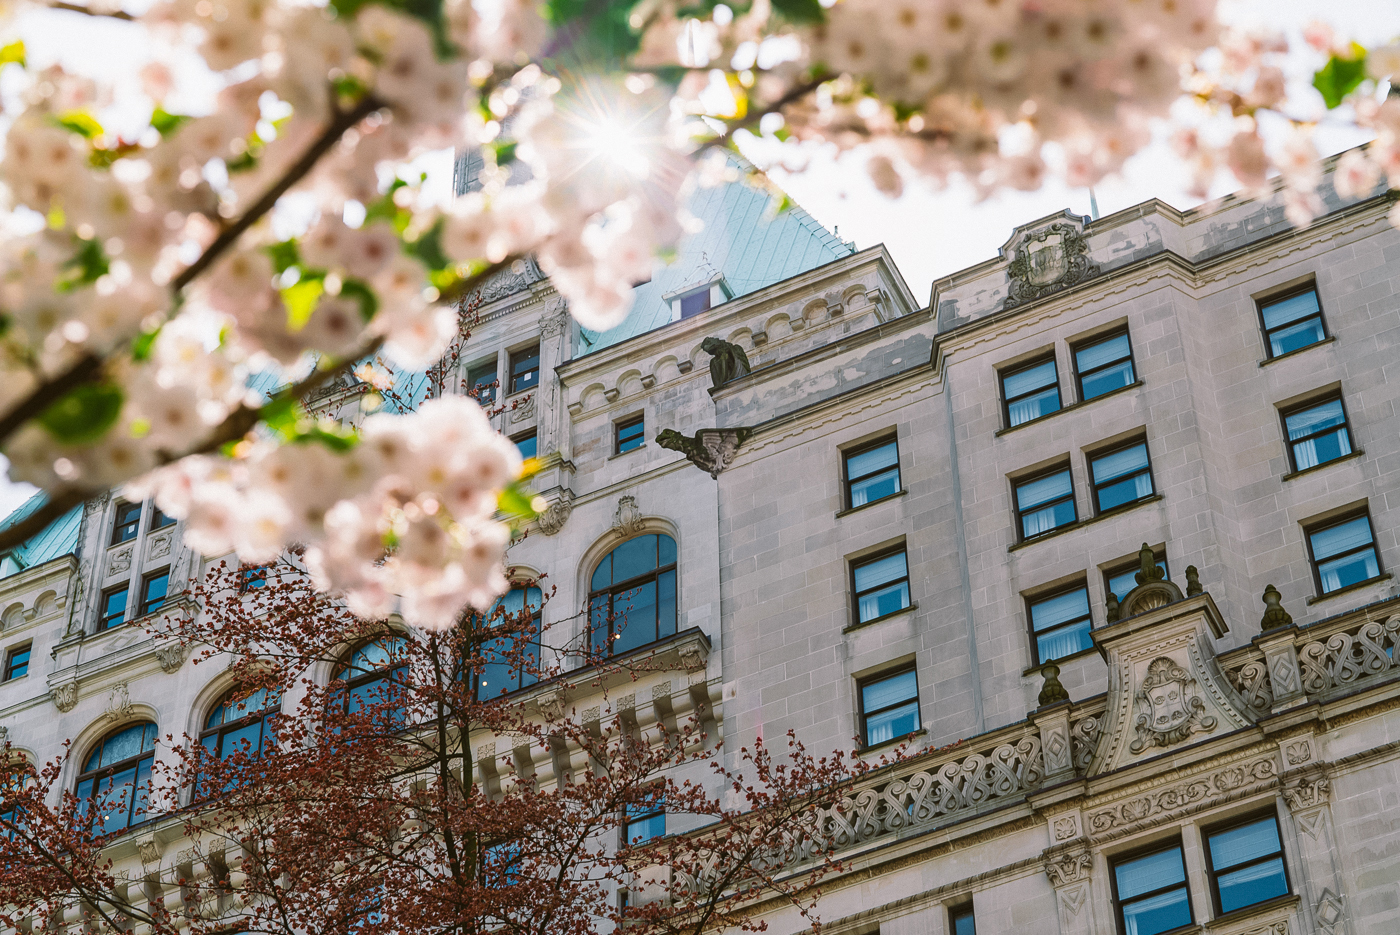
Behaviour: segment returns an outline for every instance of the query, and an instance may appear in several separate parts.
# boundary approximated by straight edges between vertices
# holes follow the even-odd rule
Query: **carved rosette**
[[[1159,657],[1150,663],[1146,676],[1135,695],[1139,710],[1133,727],[1138,737],[1129,744],[1130,753],[1139,753],[1151,746],[1167,747],[1185,740],[1193,733],[1213,730],[1218,720],[1205,712],[1205,704],[1196,691],[1196,680],[1186,669],[1167,657]]]

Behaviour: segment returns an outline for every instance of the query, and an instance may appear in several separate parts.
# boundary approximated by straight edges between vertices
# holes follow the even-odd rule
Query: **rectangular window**
[[[1071,472],[1067,467],[1017,483],[1014,489],[1018,519],[1022,540],[1028,540],[1077,521],[1077,512],[1074,501]]]
[[[268,565],[257,565],[240,568],[239,590],[245,592],[266,587],[268,582]]]
[[[1335,460],[1351,453],[1352,449],[1344,406],[1341,397],[1337,397],[1284,413],[1284,419],[1294,470],[1299,471]]]
[[[143,577],[141,594],[140,615],[142,616],[159,610],[165,601],[167,593],[169,569]]]
[[[516,437],[514,441],[522,458],[529,459],[537,456],[537,432],[529,432],[531,433]]]
[[[1136,379],[1128,333],[1126,331],[1074,349],[1074,356],[1080,399],[1086,401],[1132,384]]]
[[[1260,310],[1268,347],[1268,357],[1275,357],[1310,346],[1324,340],[1327,336],[1324,321],[1315,289],[1310,288],[1303,292],[1262,304]]]
[[[495,401],[496,397],[497,376],[495,362],[469,369],[467,383],[468,395],[473,397],[484,407],[492,405]]]
[[[639,416],[616,424],[616,436],[615,445],[616,453],[622,453],[639,448],[644,442],[644,416]]]
[[[121,503],[117,505],[111,544],[115,545],[136,538],[139,526],[142,509],[142,503]]]
[[[950,927],[951,935],[976,935],[975,917],[972,906],[964,906],[950,911]]]
[[[1112,884],[1121,930],[1125,935],[1155,935],[1191,924],[1193,920],[1185,874],[1181,845],[1177,844],[1148,854],[1113,862]]]
[[[1218,912],[1223,914],[1287,894],[1290,890],[1284,862],[1276,814],[1206,833],[1209,874]]]
[[[100,631],[118,626],[124,622],[126,613],[129,591],[129,586],[125,584],[119,587],[113,588],[103,593],[102,600],[102,611],[98,627]]]
[[[1003,374],[1001,378],[1006,410],[1006,420],[1009,428],[1058,411],[1061,407],[1056,363],[1053,357]]]
[[[663,795],[650,795],[642,802],[626,804],[624,814],[624,841],[630,845],[639,844],[666,835],[664,801]]]
[[[702,289],[681,297],[681,319],[689,318],[711,308],[710,289],[708,286]]]
[[[1091,458],[1091,470],[1096,510],[1100,513],[1153,496],[1154,490],[1147,447],[1145,442],[1137,442]]]
[[[900,491],[901,487],[897,440],[891,439],[845,453],[844,457],[847,492],[847,506],[853,508],[891,496]]]
[[[163,513],[161,509],[153,504],[152,509],[152,517],[151,530],[157,530],[176,524],[176,519]]]
[[[905,549],[900,550],[852,565],[852,570],[858,622],[870,621],[909,607],[910,597]]]
[[[1364,514],[1322,527],[1309,530],[1307,535],[1320,594],[1324,594],[1379,577],[1381,572],[1368,514]]]
[[[6,655],[3,681],[9,681],[26,675],[31,653],[32,643],[26,643],[22,645],[10,648]]]
[[[540,349],[538,344],[530,348],[515,352],[510,355],[510,393],[515,394],[538,386]]]
[[[1140,564],[1136,560],[1118,570],[1105,572],[1105,591],[1112,594],[1120,601],[1133,589],[1137,586],[1136,576],[1141,570]],[[1156,567],[1162,571],[1164,579],[1169,579],[1169,572],[1166,559],[1162,557],[1156,559]]]
[[[912,667],[892,675],[886,675],[861,683],[859,687],[863,738],[867,747],[909,735],[921,728],[916,671]]]
[[[1070,590],[1030,602],[1029,613],[1036,649],[1037,663],[1043,663],[1079,652],[1092,646],[1090,635],[1091,624],[1087,587],[1080,585]]]

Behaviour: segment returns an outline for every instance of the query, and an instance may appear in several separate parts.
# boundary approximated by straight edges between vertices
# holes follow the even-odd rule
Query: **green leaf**
[[[104,131],[100,123],[88,113],[81,111],[69,111],[54,118],[58,125],[82,136],[86,139],[91,140],[101,135]]]
[[[825,13],[818,0],[771,0],[772,7],[781,16],[788,21],[795,24],[818,24],[825,21]]]
[[[78,252],[63,267],[64,273],[54,287],[60,292],[68,292],[85,285],[91,284],[109,271],[109,263],[100,243],[94,238],[89,240],[77,239],[79,246]]]
[[[451,261],[446,255],[441,246],[441,236],[445,221],[440,218],[431,229],[424,233],[415,241],[405,245],[405,252],[421,261],[432,271],[442,270],[452,265]]]
[[[570,26],[569,34],[572,38],[560,47],[559,58],[567,58],[569,64],[577,70],[584,71],[594,68],[611,69],[621,64],[640,47],[641,36],[630,26],[630,16],[636,4],[614,0],[546,0],[544,7],[545,19],[557,27]]]
[[[1351,50],[1351,57],[1332,56],[1324,67],[1314,75],[1313,85],[1322,95],[1328,109],[1337,108],[1351,91],[1355,90],[1366,77],[1366,50],[1353,42]]]
[[[488,144],[494,153],[495,162],[497,166],[504,166],[516,160],[516,150],[518,144],[514,141],[503,141],[495,143]]]
[[[269,245],[264,248],[273,261],[277,274],[281,275],[290,267],[299,265],[300,261],[297,244],[294,238]]]
[[[343,282],[340,295],[356,299],[359,303],[363,321],[367,323],[372,320],[379,307],[379,301],[376,295],[368,285],[359,279],[348,279]]]
[[[117,385],[104,383],[92,383],[78,386],[50,406],[38,416],[39,423],[59,442],[70,445],[85,445],[98,442],[118,419],[124,400],[124,394]]]
[[[319,277],[308,278],[304,277],[295,284],[281,290],[281,295],[287,310],[288,326],[292,331],[298,331],[306,325],[325,289],[324,280]]]
[[[533,497],[520,482],[515,482],[503,489],[498,496],[497,508],[502,513],[514,519],[527,522],[536,518],[537,514],[531,504]]]
[[[18,64],[23,68],[26,64],[26,50],[23,40],[17,40],[0,48],[0,66],[12,63]]]
[[[281,435],[285,436],[294,432],[296,423],[303,415],[297,400],[290,398],[275,398],[263,406],[259,414],[262,421],[271,429]]]
[[[185,123],[192,119],[187,115],[171,114],[158,105],[154,110],[150,119],[150,124],[163,137],[167,137]]]
[[[158,327],[152,330],[144,332],[134,339],[132,343],[132,358],[137,361],[144,361],[149,359],[155,342],[162,328]]]

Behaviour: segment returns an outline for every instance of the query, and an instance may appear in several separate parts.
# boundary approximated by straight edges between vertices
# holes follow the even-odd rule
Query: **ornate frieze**
[[[1097,809],[1088,815],[1088,830],[1091,836],[1115,835],[1144,829],[1267,787],[1277,779],[1278,767],[1271,754],[1217,769],[1211,772],[1156,788],[1148,787],[1141,792],[1104,808]]]

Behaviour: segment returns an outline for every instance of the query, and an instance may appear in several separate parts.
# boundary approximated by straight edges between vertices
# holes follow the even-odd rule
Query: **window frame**
[[[1117,865],[1169,850],[1176,850],[1183,870],[1183,881],[1133,896],[1130,900],[1137,902],[1179,888],[1185,891],[1190,921],[1184,927],[1196,925],[1194,902],[1191,891],[1191,879],[1185,864],[1183,839],[1178,835],[1172,844],[1164,844],[1162,840],[1109,857],[1108,876],[1118,935],[1126,935],[1126,925],[1122,902],[1119,893],[1116,869]],[[1178,929],[1169,929],[1160,934],[1164,935]]]
[[[354,690],[370,683],[381,681],[392,684],[396,673],[409,670],[411,663],[406,657],[394,662],[396,652],[391,648],[387,654],[391,661],[384,666],[353,674],[355,653],[378,641],[402,641],[405,646],[411,637],[394,631],[387,631],[356,642],[340,658],[333,672],[334,680],[344,684],[333,697],[333,701],[340,709],[341,716],[351,715],[350,705]],[[388,704],[391,700],[388,692],[380,692],[381,697],[371,703],[379,705]],[[401,698],[398,703],[398,714],[401,719],[404,714],[404,702]]]
[[[1263,339],[1265,360],[1273,360],[1322,344],[1332,337],[1315,279],[1306,284],[1255,299],[1256,314]],[[1321,325],[1322,337],[1312,343],[1281,354],[1274,354],[1271,333],[1264,316],[1265,308],[1310,292],[1314,294],[1317,307],[1316,315]],[[1275,327],[1273,331],[1281,330],[1313,316],[1307,316]]]
[[[626,847],[639,846],[666,836],[666,804],[664,792],[656,793],[648,793],[649,801],[642,803],[624,803],[622,807],[622,845]],[[661,820],[662,832],[634,842],[630,833],[633,824],[651,820],[659,816]],[[633,808],[639,809],[633,814]]]
[[[113,547],[135,540],[140,534],[140,528],[144,506],[144,502],[119,501],[115,506],[112,531],[109,537],[108,547]],[[122,518],[127,510],[134,510],[134,518],[123,522]],[[122,535],[122,530],[131,526],[131,534],[127,536]]]
[[[868,506],[896,496],[904,491],[902,470],[897,433],[884,436],[874,441],[842,450],[842,470],[845,498],[844,509],[857,509],[853,502],[853,488],[855,483],[888,471],[889,467],[881,468],[856,478],[850,475],[850,463],[851,459],[890,445],[895,448],[895,462],[893,466],[896,476],[896,491],[874,500],[868,500],[858,506]]]
[[[856,696],[859,719],[860,738],[865,749],[899,741],[923,729],[922,716],[922,700],[919,686],[916,660],[856,679]],[[908,704],[910,699],[905,699],[885,707],[869,711],[865,710],[864,691],[866,687],[881,682],[895,679],[909,673],[913,673],[915,690],[912,698],[918,723],[914,730],[906,734],[893,735],[890,739],[871,743],[867,723],[870,716],[880,714]]]
[[[121,584],[106,588],[100,592],[100,601],[98,605],[98,632],[103,632],[114,629],[128,622],[131,608],[130,593],[131,588],[130,581],[126,581]],[[123,606],[121,616],[113,622],[107,614],[108,599],[118,594],[124,594],[127,598]]]
[[[1063,396],[1060,385],[1057,356],[1054,349],[1031,360],[1002,368],[997,370],[1000,393],[1002,400],[1002,411],[1005,430],[1018,427],[1059,412],[1065,408]],[[1007,394],[1006,385],[1007,378],[1040,366],[1047,362],[1054,364],[1055,378],[1053,385],[1056,390],[1058,405],[1054,411],[1020,422],[1012,422],[1010,409],[1014,403],[1044,390],[1048,385],[1037,390],[1021,394],[1013,399]]]
[[[971,920],[971,930],[967,935],[976,935],[976,926],[974,906],[971,902],[962,905],[948,908],[948,935],[961,935],[958,931],[959,923],[965,920]]]
[[[143,749],[135,755],[124,760],[111,764],[81,771],[73,782],[74,796],[80,800],[95,804],[100,794],[99,781],[104,778],[108,779],[129,768],[135,770],[135,776],[140,777],[140,761],[149,758],[154,765],[154,741],[150,750]],[[133,783],[132,798],[126,807],[127,821],[123,828],[110,832],[100,831],[99,834],[121,834],[157,818],[158,814],[151,806],[150,795],[153,790],[153,784],[147,785],[147,808],[140,820],[133,821],[136,793],[139,784],[138,780]],[[155,738],[158,739],[158,726],[155,721],[143,720],[118,726],[108,731],[87,748],[83,762],[90,760],[95,750],[100,750],[107,741],[134,726],[143,726],[143,747],[144,745],[144,728],[148,726],[155,729]],[[83,783],[92,780],[92,790],[86,798],[77,791]],[[98,827],[102,827],[98,816],[92,816]]]
[[[536,581],[511,581],[507,592],[494,603],[489,613],[478,618],[483,623],[488,623],[497,611],[500,603],[510,593],[517,590],[526,592],[522,598],[522,608],[532,607],[529,623],[533,637],[531,641],[534,645],[534,664],[537,669],[541,665],[539,640],[542,631],[543,591],[541,584]],[[513,687],[509,687],[505,692],[495,692],[482,696],[480,679],[483,673],[475,670],[470,673],[473,699],[479,702],[489,702],[538,683],[539,676],[526,673],[516,668],[512,668]],[[482,633],[482,641],[478,644],[483,660],[490,649],[490,644],[502,639],[515,641],[515,634],[487,638],[488,629]],[[529,591],[538,591],[538,603],[531,605]],[[496,625],[500,625],[508,611],[501,610],[501,615]],[[518,625],[515,633],[520,632]]]
[[[19,643],[8,647],[5,651],[3,678],[0,678],[0,682],[8,682],[27,675],[32,656],[33,644],[32,640],[23,643]],[[22,653],[25,657],[23,663],[24,671],[17,675],[14,673],[16,657]]]
[[[700,315],[714,307],[713,298],[711,291],[712,283],[708,283],[703,286],[687,291],[676,297],[680,314],[680,320],[685,320]],[[694,298],[703,296],[704,303],[703,307],[687,312],[685,308],[686,300]]]
[[[617,641],[615,623],[620,618],[615,608],[616,598],[650,582],[656,582],[656,635],[633,649],[638,649],[675,635],[680,629],[680,605],[679,544],[670,533],[659,530],[643,532],[614,546],[592,563],[587,582],[587,639],[588,651],[603,656],[612,656]],[[660,563],[660,540],[656,542],[657,564],[647,571],[619,581],[613,580],[605,587],[597,589],[592,588],[592,580],[602,562],[612,557],[617,550],[627,543],[643,536],[664,536],[671,539],[675,553],[675,560],[665,565]],[[673,633],[660,636],[662,596],[660,590],[661,576],[672,572],[675,589],[673,601],[676,617],[673,623]],[[606,597],[606,633],[604,637],[606,644],[600,651],[596,626],[593,617],[596,600]],[[613,574],[610,568],[609,577]]]
[[[485,362],[472,367],[467,367],[466,380],[466,395],[470,398],[474,398],[484,409],[495,405],[501,389],[498,362],[493,358],[489,363]],[[493,377],[488,384],[481,384],[484,388],[482,392],[478,392],[476,396],[472,397],[472,393],[479,385],[478,378],[489,371]],[[489,394],[484,390],[489,390]]]
[[[1341,390],[1337,389],[1303,402],[1278,409],[1283,435],[1283,439],[1292,473],[1319,468],[1354,455],[1357,450],[1350,429],[1350,416]],[[1316,433],[1297,440],[1291,439],[1287,422],[1288,417],[1328,404],[1334,401],[1340,405],[1342,412],[1342,421],[1340,426],[1334,426],[1323,432]],[[1345,429],[1349,452],[1305,468],[1299,468],[1294,446],[1322,436],[1335,433],[1338,428]]]
[[[221,724],[209,728],[208,722],[218,710],[229,705],[230,700],[239,690],[234,688],[224,692],[206,714],[204,720],[206,726],[201,731],[198,737],[198,744],[205,745],[206,738],[215,737],[215,747],[210,753],[216,759],[224,759],[223,741],[226,734],[234,732],[258,720],[263,721],[258,747],[252,753],[261,753],[269,736],[275,741],[275,729],[272,724],[282,711],[282,693],[278,690],[275,702],[270,702],[264,707],[256,710],[252,709],[232,720],[225,717]]]
[[[1088,478],[1095,517],[1125,509],[1157,496],[1151,451],[1146,436],[1138,436],[1131,440],[1091,451],[1087,453],[1088,469]],[[1102,483],[1095,481],[1094,463],[1099,460],[1140,445],[1143,448],[1147,463],[1143,470],[1125,475],[1120,475]],[[1151,490],[1147,494],[1105,509],[1100,506],[1100,488],[1116,485],[1145,472],[1148,478]]]
[[[863,625],[892,615],[910,610],[914,605],[909,569],[906,541],[899,544],[851,559],[848,563],[849,568],[848,575],[851,589],[853,618],[856,626]],[[900,581],[904,581],[907,603],[903,607],[885,614],[879,614],[867,620],[860,618],[860,600],[862,596],[890,586]],[[856,584],[856,573],[858,569],[887,558],[895,554],[903,554],[905,561],[905,572],[903,577],[884,582],[861,591]]]
[[[614,447],[614,454],[618,455],[637,450],[645,445],[646,438],[645,433],[645,412],[614,422],[613,436]],[[626,449],[622,448],[623,441],[622,432],[635,426],[641,427],[637,439],[637,443]],[[629,438],[626,442],[630,443],[633,439]]]
[[[150,531],[152,532],[173,526],[178,522],[175,518],[166,514],[153,502],[151,506],[151,516]]]
[[[1088,646],[1065,655],[1048,659],[1041,658],[1039,646],[1039,636],[1075,626],[1084,621],[1088,620],[1090,632],[1094,627],[1092,608],[1086,580],[1080,578],[1077,582],[1025,597],[1026,618],[1030,638],[1032,654],[1037,667],[1064,659],[1093,648],[1092,637]],[[1087,613],[1082,617],[1077,617],[1050,627],[1043,631],[1036,631],[1033,606],[1079,590],[1084,591]]]
[[[138,592],[138,604],[139,612],[135,619],[147,616],[149,614],[158,612],[171,599],[169,590],[170,578],[170,566],[142,574],[140,581],[140,588]],[[151,583],[162,577],[165,579],[165,593],[159,598],[154,607],[150,606],[152,602],[148,595],[148,590]]]
[[[538,429],[532,429],[528,431],[521,433],[510,438],[511,442],[516,446],[519,452],[521,443],[527,440],[534,440],[536,447],[535,454],[527,456],[521,451],[522,458],[538,458]]]
[[[1075,377],[1075,382],[1078,402],[1082,403],[1097,399],[1138,382],[1138,376],[1134,351],[1129,326],[1125,325],[1093,337],[1078,341],[1070,345],[1070,359]],[[1086,398],[1084,394],[1083,381],[1086,373],[1079,370],[1077,356],[1079,352],[1113,340],[1119,337],[1127,338],[1128,352],[1126,359],[1130,366],[1133,379],[1123,387],[1118,388]],[[1120,358],[1086,372],[1091,376],[1105,369],[1122,363],[1124,358]]]
[[[1293,893],[1293,883],[1289,872],[1287,855],[1283,843],[1283,835],[1276,808],[1263,811],[1255,812],[1201,829],[1201,843],[1206,859],[1206,869],[1210,887],[1213,909],[1217,917],[1224,915],[1219,889],[1219,871],[1215,868],[1210,843],[1211,836],[1269,818],[1273,819],[1277,839],[1279,843],[1278,850],[1267,855],[1226,868],[1224,872],[1229,873],[1278,858],[1283,868],[1286,895]],[[1237,907],[1233,911],[1241,911],[1268,901],[1262,900]]]
[[[1316,597],[1321,598],[1382,579],[1387,575],[1375,537],[1374,526],[1367,505],[1323,520],[1303,523],[1304,538],[1313,574]],[[1323,589],[1319,560],[1315,552],[1312,540],[1313,535],[1364,517],[1366,519],[1371,542],[1363,548],[1370,548],[1376,560],[1377,572],[1373,577],[1328,591]],[[1363,547],[1359,547],[1348,552],[1328,556],[1322,561],[1330,561],[1342,556],[1359,553]]]
[[[1017,542],[1029,542],[1074,525],[1080,521],[1074,484],[1072,466],[1067,459],[1053,467],[1020,477],[1012,478],[1012,504],[1016,519]],[[1067,495],[1037,505],[1029,512],[1034,513],[1068,500],[1073,511],[1073,518],[1069,521],[1029,536],[1025,535],[1025,512],[1021,507],[1018,494],[1019,488],[1032,483],[1062,473],[1069,474],[1070,489]]]
[[[534,389],[539,388],[540,371],[541,345],[537,343],[528,347],[510,352],[508,356],[509,389],[508,396]],[[533,382],[527,386],[520,386],[518,379],[520,375],[516,373],[517,362],[528,358],[534,356],[535,360],[533,369],[527,372],[533,374]]]
[[[1128,592],[1122,594],[1112,591],[1110,584],[1111,579],[1125,573],[1141,571],[1140,561],[1137,556],[1126,557],[1121,561],[1110,565],[1102,571],[1105,601],[1110,593],[1114,594],[1116,599],[1121,602]],[[1153,553],[1155,562],[1161,566],[1163,571],[1163,580],[1170,580],[1170,570],[1165,547],[1160,553],[1154,548]]]

